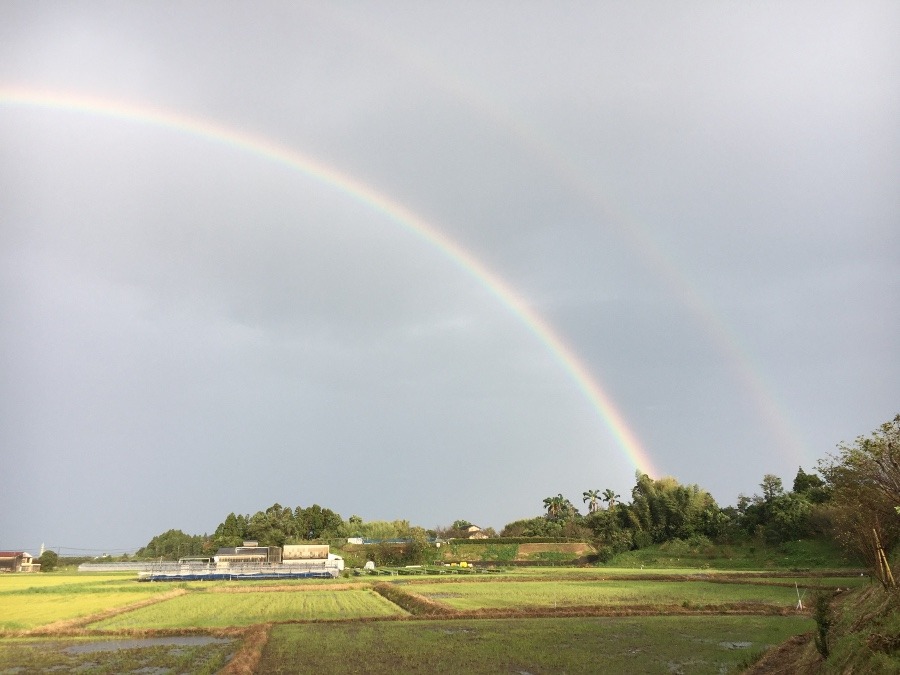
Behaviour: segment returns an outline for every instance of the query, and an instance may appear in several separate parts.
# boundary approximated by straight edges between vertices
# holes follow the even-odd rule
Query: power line
[[[83,548],[63,546],[52,545],[44,547],[60,553],[63,551],[67,551],[87,553],[132,553],[143,546],[138,546],[127,548]]]

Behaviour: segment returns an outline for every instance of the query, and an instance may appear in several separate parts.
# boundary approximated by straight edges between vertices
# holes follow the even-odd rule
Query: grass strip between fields
[[[218,675],[244,675],[258,672],[263,652],[270,638],[273,626],[271,623],[255,625],[245,630],[242,643],[224,669]]]

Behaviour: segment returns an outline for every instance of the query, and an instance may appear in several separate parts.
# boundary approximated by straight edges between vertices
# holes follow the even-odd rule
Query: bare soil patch
[[[574,543],[527,543],[518,545],[518,557],[523,558],[538,553],[550,552],[563,553],[569,553],[576,557],[595,553],[593,547],[586,543],[580,542]]]

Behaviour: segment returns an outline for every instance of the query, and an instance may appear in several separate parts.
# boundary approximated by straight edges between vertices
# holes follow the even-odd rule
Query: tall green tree
[[[831,502],[836,538],[849,548],[862,555],[869,564],[876,566],[876,546],[873,532],[877,533],[884,550],[889,551],[900,542],[900,519],[897,508],[900,504],[900,413],[890,421],[883,424],[869,436],[860,436],[852,443],[839,443],[836,453],[820,461],[819,470],[831,492]]]
[[[247,537],[247,518],[242,515],[235,515],[232,511],[216,529],[213,536],[213,542],[217,548],[223,548],[240,546]]]
[[[614,509],[615,505],[620,497],[620,495],[616,494],[614,490],[608,488],[603,491],[602,500],[607,503],[607,508],[611,510]]]
[[[696,534],[710,535],[705,528],[711,520],[710,514],[716,513],[720,510],[712,496],[697,485],[683,485],[670,476],[655,480],[639,472],[636,475],[636,484],[632,491],[632,502],[629,508],[628,517],[632,528],[647,533],[653,542],[660,543],[674,538],[686,539]]]
[[[41,566],[40,571],[43,572],[49,572],[54,570],[58,564],[58,554],[52,550],[45,550],[38,559]]]
[[[583,493],[583,502],[588,503],[588,512],[593,513],[598,509],[601,492],[598,490],[589,490],[584,492]]]
[[[830,493],[824,480],[815,472],[806,473],[802,467],[798,467],[798,471],[793,482],[793,492],[803,497],[812,504],[822,504],[828,501],[830,497]]]
[[[548,497],[543,500],[544,505],[547,512],[546,516],[549,520],[556,521],[563,521],[575,515],[577,512],[573,504],[560,493],[554,497]]]

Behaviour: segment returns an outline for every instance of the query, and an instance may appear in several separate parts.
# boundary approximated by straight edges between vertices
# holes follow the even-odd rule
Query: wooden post
[[[879,570],[879,575],[884,585],[889,588],[897,587],[895,581],[879,537],[875,528],[873,528],[873,532],[876,550],[876,558]]]

